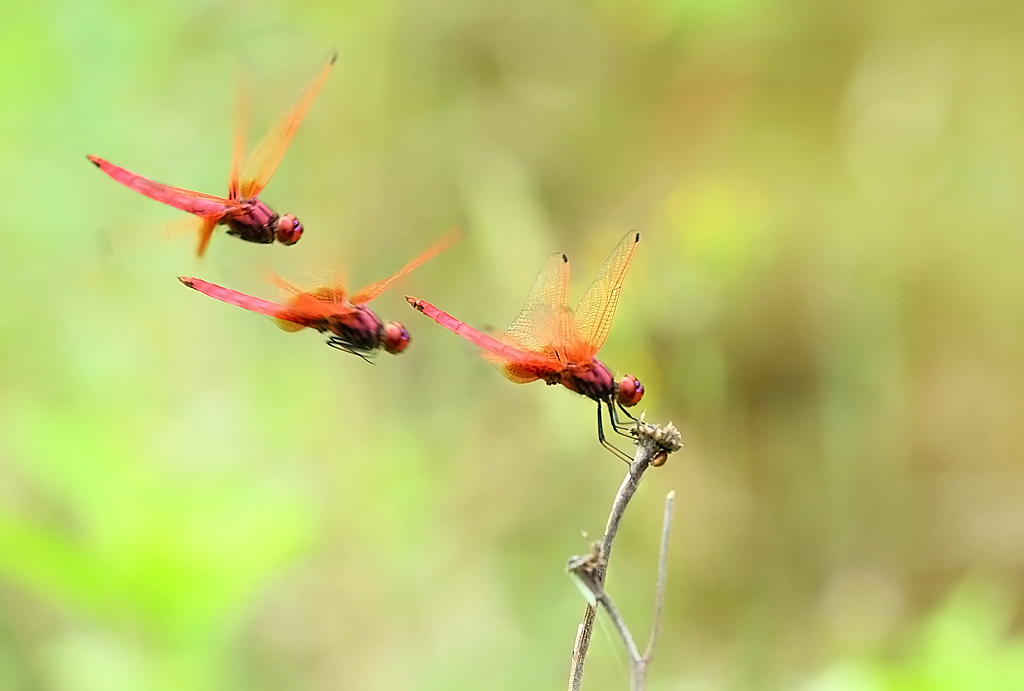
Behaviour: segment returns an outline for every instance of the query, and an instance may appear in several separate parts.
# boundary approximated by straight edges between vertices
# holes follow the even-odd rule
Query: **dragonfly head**
[[[403,325],[398,322],[390,322],[383,326],[383,347],[388,353],[395,354],[401,353],[409,345],[411,338],[409,333]]]
[[[636,405],[641,399],[644,393],[644,387],[634,375],[625,375],[618,384],[616,394],[618,402],[623,406],[628,407]]]
[[[275,231],[277,241],[285,245],[293,245],[300,239],[303,233],[303,226],[295,216],[291,214],[285,214],[278,219]]]

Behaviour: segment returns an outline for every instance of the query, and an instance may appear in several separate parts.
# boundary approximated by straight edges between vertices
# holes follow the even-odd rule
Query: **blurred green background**
[[[838,691],[1024,688],[1021,588],[1024,583],[1024,280],[1024,6],[1011,0],[832,3],[786,0],[216,2],[81,2],[7,3],[0,29],[0,195],[5,213],[0,275],[0,691],[565,689],[569,653],[584,603],[561,568],[601,530],[624,468],[596,444],[592,404],[562,390],[509,384],[458,338],[410,310],[401,296],[411,291],[476,326],[508,324],[547,254],[564,250],[572,260],[576,298],[625,230],[644,234],[602,360],[644,381],[648,419],[680,425],[686,447],[648,477],[626,517],[608,587],[641,639],[649,625],[662,499],[677,490],[666,620],[649,689]],[[286,109],[333,46],[341,57],[262,199],[303,219],[308,233],[297,247],[247,245],[218,232],[201,263],[184,242],[160,242],[161,228],[183,215],[117,185],[86,162],[88,152],[162,181],[217,194],[225,192],[239,73],[258,84],[250,142]],[[289,278],[340,269],[357,287],[393,272],[456,223],[467,237],[373,304],[382,317],[403,320],[415,338],[407,353],[368,364],[325,347],[316,333],[281,333],[268,320],[183,289],[174,276],[192,275],[272,297],[258,276],[270,268]],[[629,684],[618,642],[599,627],[584,688],[623,689]]]

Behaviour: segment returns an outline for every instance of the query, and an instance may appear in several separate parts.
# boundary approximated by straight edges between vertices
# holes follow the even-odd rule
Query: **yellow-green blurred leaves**
[[[662,209],[665,226],[672,234],[679,251],[680,269],[694,274],[716,291],[729,290],[760,270],[778,250],[782,241],[776,229],[769,228],[767,214],[769,209],[764,193],[752,186],[721,178],[702,177],[681,180],[665,199]]]

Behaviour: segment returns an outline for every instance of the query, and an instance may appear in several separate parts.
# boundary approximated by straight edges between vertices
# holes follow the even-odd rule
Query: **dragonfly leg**
[[[361,351],[352,348],[350,344],[334,335],[326,341],[329,346],[338,350],[358,356],[366,362],[370,364],[375,364],[371,357],[371,354]]]
[[[633,434],[629,432],[619,419],[615,408],[610,401],[606,401],[609,412],[609,416],[613,430],[622,436],[633,438]],[[634,420],[636,419],[630,415],[629,417]]]
[[[632,464],[632,458],[616,447],[607,440],[604,434],[603,425],[603,416],[601,404],[602,403],[598,402],[597,411],[597,421],[599,441],[604,447],[615,455],[621,460],[628,464]],[[615,429],[614,421],[612,421],[613,429]]]
[[[637,421],[637,418],[632,415],[621,403],[616,402],[616,405],[621,412],[626,415],[629,419],[633,421]]]

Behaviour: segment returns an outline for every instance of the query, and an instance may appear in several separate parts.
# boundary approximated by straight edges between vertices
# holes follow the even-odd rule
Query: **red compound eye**
[[[301,237],[303,233],[303,226],[294,215],[288,214],[284,214],[278,221],[276,229],[276,239],[281,243],[285,245],[291,245],[296,243]]]
[[[408,332],[404,326],[397,322],[391,322],[384,326],[384,348],[388,353],[397,354],[405,350],[410,342],[411,338]]]
[[[644,393],[644,387],[634,375],[625,375],[619,384],[617,393],[617,397],[620,404],[626,407],[630,407],[636,405],[641,399]]]

